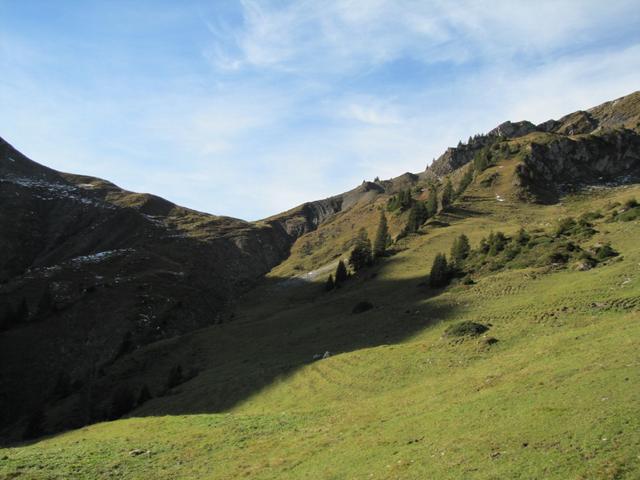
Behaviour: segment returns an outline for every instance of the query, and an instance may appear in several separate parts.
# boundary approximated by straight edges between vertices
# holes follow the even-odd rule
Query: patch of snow
[[[504,202],[505,200],[504,198],[499,195],[496,195],[496,200],[499,202]]]
[[[96,188],[96,186],[92,184],[88,183],[84,183],[86,184],[78,184],[78,186],[79,188],[90,189]]]
[[[81,191],[75,186],[70,184],[51,182],[41,179],[10,176],[4,178],[0,178],[0,183],[10,183],[36,191],[32,194],[37,198],[45,201],[56,200],[63,198],[76,201],[86,205],[91,205],[102,208],[111,209],[116,209],[112,205],[83,196]]]
[[[70,260],[70,264],[77,265],[89,263],[98,263],[112,257],[126,254],[136,251],[133,249],[119,249],[115,250],[110,250],[82,256],[76,257]]]
[[[8,160],[12,162],[16,162],[14,161],[16,160],[11,157],[7,157]]]

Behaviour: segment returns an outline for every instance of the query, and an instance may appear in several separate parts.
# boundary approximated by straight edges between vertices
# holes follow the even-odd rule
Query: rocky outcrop
[[[633,130],[617,129],[602,131],[595,134],[572,137],[558,137],[546,143],[531,143],[524,161],[517,169],[517,182],[538,201],[556,201],[561,194],[576,187],[598,184],[602,185],[624,183],[640,180],[640,135]]]

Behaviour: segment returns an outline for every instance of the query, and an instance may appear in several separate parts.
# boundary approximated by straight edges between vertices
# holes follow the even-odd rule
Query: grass
[[[411,235],[398,242],[397,253],[372,270],[376,277],[355,279],[336,292],[323,293],[324,276],[311,283],[282,288],[282,280],[296,273],[294,266],[302,261],[306,268],[317,268],[332,260],[356,219],[345,214],[300,241],[335,236],[341,240],[304,254],[298,243],[291,258],[277,268],[265,285],[240,301],[235,322],[202,330],[135,354],[136,362],[155,358],[159,366],[150,372],[149,385],[161,382],[166,366],[180,361],[185,368],[195,363],[202,372],[168,396],[154,399],[133,414],[133,418],[104,423],[0,450],[0,478],[51,479],[75,478],[348,479],[355,478],[444,479],[636,479],[640,474],[640,381],[638,351],[640,344],[640,254],[636,239],[640,231],[637,221],[607,223],[604,218],[592,220],[597,232],[580,246],[609,243],[620,255],[586,272],[528,267],[503,270],[478,277],[473,285],[456,284],[439,294],[421,285],[437,252],[448,252],[453,238],[465,232],[474,247],[493,230],[514,235],[523,224],[529,229],[552,229],[558,219],[597,210],[640,194],[640,186],[567,196],[560,205],[541,206],[495,201],[496,191],[508,199],[506,165],[491,188],[473,186],[455,211],[441,216],[447,227],[427,227],[422,235]],[[464,320],[492,327],[483,335],[461,339],[444,336],[446,329]],[[375,308],[352,316],[352,306],[368,298]],[[135,365],[123,359],[111,373],[123,375]],[[313,362],[312,355],[329,350],[331,357]],[[499,341],[489,346],[487,334]],[[375,209],[365,219],[377,217]]]

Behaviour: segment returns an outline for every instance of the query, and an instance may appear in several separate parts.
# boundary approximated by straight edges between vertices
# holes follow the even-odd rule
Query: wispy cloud
[[[208,2],[193,0],[177,6],[144,0],[135,6],[79,6],[66,2],[43,2],[37,12],[20,3],[5,4],[0,22],[0,134],[38,161],[59,169],[106,177],[129,189],[153,192],[196,209],[253,219],[285,210],[300,202],[339,193],[376,176],[387,178],[408,171],[420,171],[447,147],[472,134],[489,130],[505,119],[541,121],[638,90],[640,83],[640,14],[633,1],[560,1],[518,2],[383,0],[274,1]]]

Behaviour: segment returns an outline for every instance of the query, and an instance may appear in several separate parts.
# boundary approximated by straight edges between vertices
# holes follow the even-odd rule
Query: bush
[[[621,221],[632,221],[640,219],[640,208],[636,207],[628,210],[616,216],[615,219]]]
[[[444,332],[445,336],[450,337],[478,336],[484,333],[490,329],[485,325],[470,321],[463,321],[448,327]]]
[[[365,312],[372,309],[373,308],[373,304],[367,301],[360,301],[354,306],[352,310],[352,314],[357,314]]]
[[[614,257],[619,255],[611,246],[610,244],[605,244],[595,248],[595,258],[599,261],[603,261],[609,258]]]
[[[634,198],[629,198],[631,199],[626,200],[624,204],[623,205],[625,209],[629,209],[634,208],[639,206],[639,205],[638,201]]]

